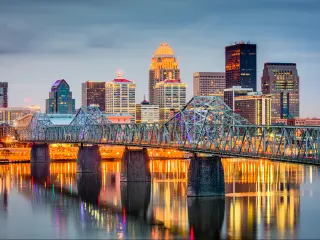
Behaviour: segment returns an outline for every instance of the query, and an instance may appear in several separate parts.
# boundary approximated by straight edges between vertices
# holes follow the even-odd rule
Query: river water
[[[228,239],[251,238],[270,239],[281,238],[304,239],[319,238],[320,232],[318,221],[320,214],[320,172],[318,167],[260,160],[234,159],[223,159],[226,196],[211,198],[187,198],[187,171],[189,162],[185,160],[156,160],[151,162],[153,183],[119,183],[120,162],[102,162],[100,174],[76,174],[76,162],[53,162],[49,165],[32,165],[28,163],[18,164],[0,165],[0,238],[75,238],[79,239],[98,238],[120,239],[137,238],[168,239],[173,238],[190,239],[217,238]]]

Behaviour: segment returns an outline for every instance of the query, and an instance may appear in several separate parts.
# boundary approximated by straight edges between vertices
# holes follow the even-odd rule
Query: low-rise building
[[[136,123],[154,123],[159,122],[159,106],[157,105],[150,105],[150,103],[144,99],[145,100],[140,103],[142,104],[136,104]]]
[[[266,95],[262,95],[261,93],[253,92],[254,93],[249,92],[248,95],[242,96],[238,96],[234,98],[234,112],[238,114],[249,121],[251,124],[260,125],[270,125],[271,123],[271,97]]]
[[[16,107],[0,108],[0,121],[3,122],[7,123],[10,125],[12,125],[13,124],[15,119],[22,117],[28,114],[32,114],[35,112],[40,112],[40,107],[38,106],[27,106],[25,107]]]

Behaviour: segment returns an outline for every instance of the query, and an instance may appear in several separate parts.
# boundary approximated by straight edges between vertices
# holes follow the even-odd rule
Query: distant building
[[[162,82],[158,82],[155,87],[156,104],[159,105],[160,113],[160,121],[163,122],[168,120],[170,115],[173,111],[179,111],[186,103],[186,91],[187,85],[179,80],[175,80],[171,79],[171,75],[168,79]]]
[[[105,111],[105,82],[97,82],[87,81],[83,83],[82,84],[82,106],[91,106],[95,105],[96,106],[103,112]]]
[[[193,96],[219,96],[223,95],[223,91],[226,87],[225,74],[224,72],[196,72],[194,73],[193,74]]]
[[[106,118],[112,122],[113,123],[127,123],[125,124],[129,123],[132,123],[133,121],[133,116],[127,113],[121,113],[117,114],[105,114]]]
[[[234,100],[235,102],[235,97],[242,96],[247,96],[249,92],[253,92],[253,89],[251,88],[243,88],[240,86],[234,86],[231,88],[225,89],[224,92],[224,102],[234,111],[235,111],[235,107]]]
[[[150,105],[150,103],[144,99],[145,100],[140,103],[142,104],[136,104],[136,123],[154,123],[159,122],[160,115],[159,114],[159,106],[157,105]]]
[[[152,61],[149,72],[149,97],[151,106],[156,104],[155,91],[154,89],[157,83],[160,82],[164,81],[169,78],[169,74],[171,75],[173,79],[180,79],[180,70],[178,67],[178,62],[171,47],[166,43],[162,43],[155,51],[153,56]]]
[[[0,122],[0,141],[5,141],[9,139],[13,139],[15,138],[15,134],[13,126],[9,125],[9,124],[4,122]]]
[[[28,107],[16,107],[0,108],[0,122],[4,122],[10,125],[12,125],[13,124],[15,119],[22,117],[28,114],[31,114],[35,112],[40,112],[40,107],[38,106],[32,106]]]
[[[234,104],[235,104],[235,108],[234,112],[238,114],[249,121],[251,124],[260,125],[270,125],[271,123],[271,97],[269,96],[263,95],[260,93],[255,93],[249,92],[248,95],[244,96],[239,96],[235,97]]]
[[[51,92],[49,92],[49,99],[46,100],[46,113],[53,114],[71,114],[75,112],[75,99],[72,99],[72,93],[69,86],[65,80],[61,79],[56,81],[51,88]]]
[[[294,118],[280,119],[280,118],[276,120],[276,124],[290,125],[301,126],[320,126],[320,118]]]
[[[0,82],[0,108],[4,108],[8,107],[8,82]]]
[[[254,91],[257,91],[257,79],[256,75],[257,71],[256,64],[256,55],[257,53],[256,48],[256,44],[244,43],[245,42],[240,42],[230,46],[225,47],[225,68],[226,88],[231,88],[235,86],[240,86],[243,88],[250,88]],[[226,101],[231,102],[231,100],[229,99]]]
[[[105,110],[106,114],[114,114],[127,113],[132,116],[131,122],[135,122],[136,116],[136,109],[135,96],[136,86],[134,82],[126,79],[122,77],[122,73],[119,72],[117,78],[112,81],[106,83],[105,88],[106,88],[105,93],[106,104],[105,105]]]
[[[261,88],[263,94],[270,94],[272,98],[272,123],[276,123],[278,119],[287,118],[291,116],[295,118],[299,117],[300,112],[299,101],[299,78],[297,70],[295,63],[265,63],[264,66],[263,75],[261,81]]]

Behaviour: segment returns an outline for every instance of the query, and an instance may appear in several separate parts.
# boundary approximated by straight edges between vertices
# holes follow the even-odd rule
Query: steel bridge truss
[[[300,162],[320,164],[320,127],[311,127],[252,125],[247,120],[236,114],[219,98],[213,97],[193,97],[185,107],[167,122],[151,124],[144,123],[136,124],[122,124],[110,123],[98,109],[86,108],[79,110],[71,124],[66,126],[54,126],[44,114],[35,114],[28,129],[18,131],[20,141],[55,143],[76,143],[99,144],[134,146],[156,148],[173,148],[179,150],[225,156],[255,157]]]

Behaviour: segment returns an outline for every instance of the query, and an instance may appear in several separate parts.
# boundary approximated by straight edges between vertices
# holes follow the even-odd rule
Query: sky
[[[48,96],[52,84],[58,79],[64,78],[69,84],[78,108],[81,104],[81,83],[87,80],[96,81],[109,81],[115,78],[119,70],[123,72],[125,78],[132,80],[137,84],[136,97],[137,102],[142,102],[144,94],[148,95],[148,73],[153,53],[162,42],[166,42],[174,49],[181,71],[181,80],[188,84],[187,98],[192,98],[192,73],[200,71],[224,71],[225,65],[224,47],[238,41],[249,41],[257,44],[257,86],[260,90],[263,62],[296,62],[300,78],[300,116],[320,117],[320,79],[319,75],[320,61],[320,0],[168,0],[46,0],[0,0],[0,81],[9,82],[9,106],[41,105],[41,110],[45,110],[45,100]]]

